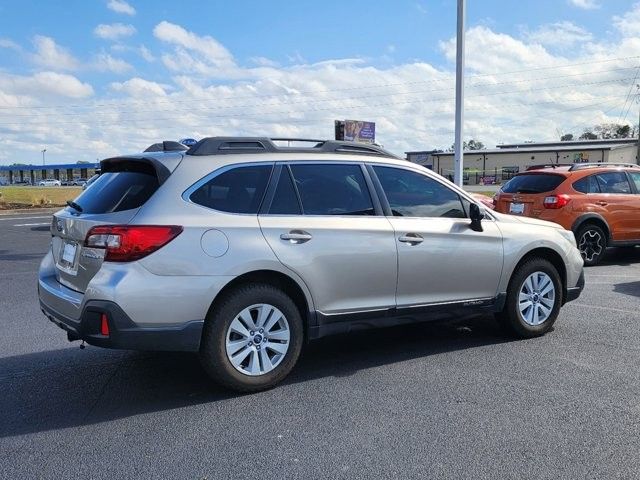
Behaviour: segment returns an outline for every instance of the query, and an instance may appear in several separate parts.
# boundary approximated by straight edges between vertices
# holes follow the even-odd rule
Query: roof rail
[[[144,152],[157,152],[178,151],[184,151],[189,148],[184,145],[175,141],[165,141],[156,143],[149,146]]]
[[[251,153],[251,154],[264,153],[330,153],[375,155],[398,159],[397,156],[377,146],[345,141],[323,140],[296,138],[286,138],[278,137],[274,138],[260,137],[209,137],[201,140],[191,147],[186,153],[189,155],[198,156]],[[301,142],[314,144],[308,147],[290,146],[280,146],[273,142]]]
[[[578,170],[589,168],[614,167],[640,168],[640,165],[636,164],[626,163],[618,163],[601,162],[597,163],[581,163],[573,164],[569,170],[569,171],[573,171]]]
[[[526,171],[550,168],[554,169],[560,167],[569,167],[573,165],[574,164],[554,163],[550,163],[546,164],[542,164],[534,165],[527,167]]]

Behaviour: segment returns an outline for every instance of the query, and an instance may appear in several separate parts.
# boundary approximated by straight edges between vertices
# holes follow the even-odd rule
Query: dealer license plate
[[[509,212],[512,214],[523,214],[524,212],[524,204],[522,203],[511,203]]]

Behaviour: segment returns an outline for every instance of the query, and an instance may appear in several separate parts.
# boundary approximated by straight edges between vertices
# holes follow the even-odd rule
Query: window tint
[[[116,212],[139,208],[151,197],[159,187],[159,183],[153,168],[137,168],[142,171],[114,171],[103,173],[74,201],[82,207],[82,213],[97,214]]]
[[[298,164],[290,166],[299,193],[301,198],[304,214],[309,215],[375,215],[371,197],[366,184],[360,165],[332,164]]]
[[[640,193],[640,172],[629,172],[630,175],[632,180],[635,184],[637,194],[638,193]]]
[[[599,183],[594,175],[590,175],[579,180],[573,183],[572,185],[575,190],[585,194],[592,193],[600,193]]]
[[[284,166],[282,170],[278,182],[272,203],[269,209],[269,214],[301,214],[301,211],[297,195],[294,188],[290,175],[288,167]]]
[[[506,193],[526,193],[534,194],[548,192],[556,189],[565,179],[565,177],[561,175],[547,174],[522,174],[514,177],[506,184],[503,186],[502,191]]]
[[[624,172],[609,172],[598,174],[596,176],[600,189],[601,193],[618,194],[628,194],[632,192],[626,175]]]
[[[390,205],[392,212],[394,216],[422,217],[438,217],[461,218],[466,217],[460,198],[456,192],[446,187],[430,177],[404,169],[389,167],[374,167]]]
[[[252,214],[257,213],[271,173],[272,165],[259,166],[251,166],[237,167],[222,173],[214,177],[191,194],[190,200],[195,203],[213,209],[226,212]]]

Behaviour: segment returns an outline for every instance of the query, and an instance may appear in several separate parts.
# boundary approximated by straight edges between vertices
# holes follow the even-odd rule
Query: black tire
[[[549,331],[556,320],[562,303],[563,291],[561,278],[555,267],[547,260],[540,258],[531,258],[518,266],[511,277],[507,291],[507,297],[503,311],[497,314],[496,317],[505,330],[510,334],[520,338],[529,338],[543,335]],[[536,272],[542,272],[549,276],[554,285],[555,293],[554,305],[547,319],[539,325],[531,325],[524,320],[519,307],[519,295],[526,279]]]
[[[294,367],[299,357],[303,343],[303,325],[300,312],[290,297],[277,288],[268,284],[255,283],[241,286],[224,295],[213,307],[205,320],[199,356],[202,365],[209,376],[220,385],[239,392],[255,392],[272,388],[286,377]],[[231,323],[241,311],[250,306],[261,303],[274,306],[284,315],[289,326],[290,336],[288,349],[282,360],[273,370],[258,376],[250,376],[237,370],[227,356],[226,348],[227,332]]]
[[[590,223],[580,227],[576,236],[576,242],[579,250],[584,261],[585,266],[593,266],[599,263],[605,255],[607,246],[607,237],[603,229],[596,224]]]

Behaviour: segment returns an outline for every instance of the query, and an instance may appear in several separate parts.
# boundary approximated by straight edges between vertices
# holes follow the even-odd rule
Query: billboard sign
[[[375,123],[371,122],[354,120],[347,120],[345,121],[336,121],[336,139],[340,140],[371,144],[375,143]]]

